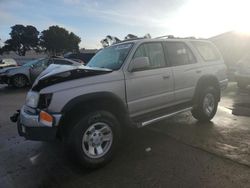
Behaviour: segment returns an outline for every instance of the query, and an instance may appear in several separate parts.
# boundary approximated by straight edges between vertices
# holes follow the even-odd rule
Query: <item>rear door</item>
[[[165,60],[164,52],[163,47],[161,42],[154,42],[150,43],[145,43],[140,45],[135,52],[132,59],[138,57],[148,57],[150,62],[150,67],[145,70],[136,71],[132,72],[125,72],[125,76],[127,100],[129,112],[132,117],[163,108],[169,105],[174,101],[173,86],[173,77],[171,67],[168,66]]]
[[[187,44],[183,42],[167,41],[168,42],[164,42],[164,45],[167,58],[171,65],[173,71],[174,77],[174,83],[175,99],[178,103],[190,101],[192,98],[194,94],[196,84],[199,78],[202,73],[201,64],[198,63],[196,58]]]

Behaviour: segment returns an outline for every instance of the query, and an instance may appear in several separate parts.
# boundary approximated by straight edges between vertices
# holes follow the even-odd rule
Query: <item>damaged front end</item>
[[[83,66],[78,67],[68,66],[52,66],[47,70],[46,70],[37,78],[32,87],[31,91],[29,91],[26,97],[26,101],[22,108],[12,115],[10,118],[12,122],[17,123],[17,127],[19,135],[24,137],[29,140],[51,141],[57,138],[58,129],[62,115],[62,114],[57,112],[53,112],[48,109],[50,103],[53,97],[53,93],[42,93],[40,92],[42,89],[52,85],[71,80],[83,78],[112,72],[111,70],[107,69],[91,68]]]
[[[42,89],[49,86],[59,83],[71,80],[82,78],[99,75],[109,73],[113,71],[109,69],[99,68],[92,68],[83,66],[72,69],[70,66],[69,70],[54,70],[44,75],[37,79],[32,88],[33,91],[37,91],[38,92]]]

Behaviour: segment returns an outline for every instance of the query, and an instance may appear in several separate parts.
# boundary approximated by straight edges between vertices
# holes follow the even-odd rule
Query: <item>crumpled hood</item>
[[[34,91],[39,91],[44,88],[58,83],[76,79],[87,77],[94,76],[102,74],[106,74],[112,72],[112,70],[104,68],[100,68],[84,66],[77,66],[63,65],[59,65],[51,64],[46,70],[41,73],[34,83],[32,87],[33,92]]]

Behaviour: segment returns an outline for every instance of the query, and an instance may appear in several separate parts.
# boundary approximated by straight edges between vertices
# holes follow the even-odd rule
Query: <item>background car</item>
[[[90,52],[86,53],[68,53],[63,56],[66,58],[71,59],[76,61],[80,61],[81,59],[81,63],[82,61],[84,65],[86,65],[96,53],[94,52]]]
[[[242,89],[246,89],[249,84],[250,86],[250,55],[246,55],[248,56],[243,57],[238,63],[237,69],[235,74],[235,78],[238,84],[238,87]]]
[[[41,58],[43,59],[39,59],[31,61],[30,61],[21,66],[17,67],[13,67],[5,68],[0,71],[0,83],[4,84],[13,85],[14,87],[21,88],[26,86],[32,84],[42,71],[43,72],[50,64],[67,65],[78,66],[82,65],[82,64],[72,60],[64,58]]]
[[[8,67],[14,67],[19,65],[17,63],[14,59],[10,58],[3,58],[5,59],[0,59],[0,69]]]

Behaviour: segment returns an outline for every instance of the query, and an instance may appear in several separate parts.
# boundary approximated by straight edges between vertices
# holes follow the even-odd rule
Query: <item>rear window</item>
[[[219,54],[216,48],[211,44],[207,42],[201,42],[195,41],[197,42],[192,42],[192,43],[198,51],[199,53],[205,61],[212,61],[219,60],[221,59]]]

